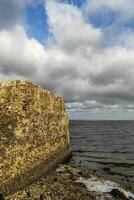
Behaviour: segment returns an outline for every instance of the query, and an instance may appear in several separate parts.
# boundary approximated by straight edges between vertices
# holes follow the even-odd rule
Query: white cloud
[[[96,45],[100,41],[101,35],[101,31],[98,29],[94,29],[91,24],[86,24],[82,16],[82,14],[78,9],[78,8],[71,5],[65,4],[60,4],[53,1],[47,1],[46,5],[46,9],[49,16],[49,22],[50,30],[54,36],[56,41],[60,47],[64,49],[69,51],[73,51],[77,49],[77,47],[80,48],[80,46],[84,46]]]
[[[120,18],[116,20],[118,20],[127,22],[128,21],[134,18],[134,11],[133,13],[134,7],[134,1],[132,0],[126,0],[128,1],[124,0],[87,0],[84,6],[84,10],[85,10],[87,14],[92,14],[96,12],[101,11],[103,12],[105,9],[109,9],[118,13],[118,18]]]
[[[18,25],[11,30],[2,30],[0,33],[0,42],[1,46],[0,51],[0,71],[4,76],[8,76],[10,79],[10,74],[17,74],[23,76],[32,76],[32,74],[37,74],[38,70],[38,66],[42,65],[43,60],[46,56],[46,54],[42,45],[34,39],[29,39],[26,34],[24,28],[19,25]]]
[[[132,43],[134,40],[133,36],[128,32],[118,38],[118,43],[110,47],[104,47],[102,42],[103,31],[95,28],[90,24],[85,21],[81,12],[78,8],[70,5],[58,3],[54,1],[47,1],[46,7],[49,18],[49,24],[53,37],[49,38],[49,44],[46,48],[36,40],[28,37],[25,30],[22,26],[18,25],[9,30],[0,30],[0,42],[1,46],[0,51],[0,81],[8,79],[19,79],[19,78],[32,80],[47,88],[52,90],[64,96],[67,106],[69,110],[95,110],[95,112],[99,112],[101,110],[113,110],[120,109],[129,110],[133,108],[134,94],[133,90],[134,86],[134,49]],[[130,39],[126,40],[124,45],[121,44],[125,37]],[[132,105],[132,108],[125,106],[127,105]]]

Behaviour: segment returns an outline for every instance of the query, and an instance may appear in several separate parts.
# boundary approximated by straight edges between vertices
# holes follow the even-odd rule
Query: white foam
[[[81,182],[81,183],[85,184],[85,186],[89,189],[87,190],[92,191],[100,193],[110,193],[113,189],[117,189],[123,193],[124,193],[125,196],[129,199],[129,198],[134,199],[134,194],[130,192],[126,191],[119,186],[120,185],[116,183],[108,180],[99,180],[94,177],[95,178],[91,178],[87,179],[87,180],[82,177],[80,177],[78,181],[77,179],[77,182]]]

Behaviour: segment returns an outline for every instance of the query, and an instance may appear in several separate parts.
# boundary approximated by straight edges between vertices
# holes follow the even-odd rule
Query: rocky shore
[[[68,162],[70,163],[60,164],[57,169],[50,172],[49,171],[49,175],[43,177],[36,182],[15,193],[14,194],[3,197],[3,199],[8,200],[128,200],[132,200],[133,199],[132,194],[127,192],[119,187],[115,187],[112,182],[109,182],[109,185],[101,185],[100,187],[96,184],[101,181],[103,184],[105,180],[100,177],[98,177],[92,172],[85,168],[76,166],[73,162]],[[83,180],[88,181],[89,179],[92,180],[97,180],[97,181],[93,186],[93,182],[88,188],[87,186],[83,181]]]

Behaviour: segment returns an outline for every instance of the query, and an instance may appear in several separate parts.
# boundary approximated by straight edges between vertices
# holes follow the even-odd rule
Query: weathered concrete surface
[[[13,192],[31,183],[37,179],[49,170],[58,163],[65,159],[65,157],[69,155],[69,142],[68,121],[67,116],[65,111],[63,99],[44,89],[34,84],[27,81],[13,81],[9,82],[4,82],[0,83],[0,192],[4,194],[8,194]]]

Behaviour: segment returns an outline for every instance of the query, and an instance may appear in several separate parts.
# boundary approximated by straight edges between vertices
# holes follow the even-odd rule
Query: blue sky
[[[133,90],[134,86],[134,0],[87,0],[37,0],[26,0],[20,1],[12,0],[0,0],[0,42],[1,46],[0,51],[0,77],[1,81],[5,80],[24,79],[32,81],[51,91],[63,96],[70,119],[134,119],[134,94]]]
[[[23,11],[24,13],[27,26],[26,28],[28,33],[29,37],[34,37],[41,42],[43,42],[48,39],[49,34],[48,19],[47,14],[45,9],[45,5],[43,0],[39,0],[39,3],[35,4],[31,4],[27,6],[25,10]],[[104,28],[109,25],[113,23],[113,22],[116,18],[116,13],[113,12],[109,10],[105,10],[105,13],[97,13],[94,15],[90,16],[88,20],[92,23],[94,27],[100,27]],[[85,0],[63,0],[59,2],[69,4],[76,6],[81,9],[83,4],[85,3]],[[129,24],[128,25],[129,27]]]
[[[47,40],[49,32],[48,27],[47,19],[47,15],[45,11],[45,9],[44,2],[41,0],[40,1],[37,5],[31,4],[27,6],[25,11],[24,12],[26,22],[27,26],[27,32],[29,36],[30,37],[34,37],[41,42],[44,42],[44,40]]]
[[[45,7],[45,1],[43,0],[39,0],[37,4],[35,5],[34,3],[27,6],[23,13],[24,14],[27,27],[26,27],[29,37],[34,37],[41,42],[43,42],[47,40],[49,36],[49,29],[48,18]],[[85,17],[85,20],[92,24],[94,27],[99,28],[106,30],[111,26],[112,28],[113,34],[119,34],[122,29],[134,30],[134,17],[133,17],[129,20],[121,22],[120,20],[118,23],[118,18],[120,18],[120,12],[111,8],[105,7],[104,7],[100,10],[90,14]],[[76,6],[83,11],[83,15],[85,14],[83,10],[83,6],[85,5],[86,1],[84,0],[59,0],[59,2],[69,4],[75,6]]]
[[[25,17],[27,27],[26,27],[29,37],[34,37],[38,40],[43,43],[47,40],[50,33],[49,34],[48,19],[47,14],[45,8],[45,1],[43,0],[39,0],[37,4],[31,4],[27,6],[23,13]],[[73,5],[78,7],[79,9],[82,6],[85,1],[86,0],[62,0],[61,3],[65,3]],[[97,24],[94,19],[92,20],[95,22],[96,26]]]

